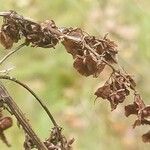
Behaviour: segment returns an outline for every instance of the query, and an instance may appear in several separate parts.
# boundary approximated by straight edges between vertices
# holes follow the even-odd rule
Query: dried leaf
[[[148,133],[143,134],[142,138],[143,142],[147,142],[150,143],[150,131],[146,132]]]
[[[97,91],[93,94],[96,95],[98,97],[100,97],[104,99],[108,99],[108,98],[111,93],[110,85],[108,84],[107,84],[97,89]]]
[[[0,138],[9,148],[10,146],[10,145],[7,140],[4,134],[4,130],[5,130],[11,127],[13,123],[12,120],[12,118],[10,117],[4,117],[0,119]]]
[[[145,105],[142,99],[141,100],[141,96],[139,94],[135,94],[134,101],[136,104],[137,106],[138,104],[138,109],[140,110],[146,107],[145,106]]]
[[[65,47],[65,49],[66,49],[68,53],[72,54],[72,55],[74,59],[77,55],[82,56],[83,56],[83,53],[81,45],[80,45],[77,43],[69,39],[66,39],[66,37],[62,43]]]
[[[134,122],[133,127],[134,129],[136,126],[145,125],[150,125],[150,121],[142,118],[143,119],[138,119]]]
[[[3,31],[0,31],[0,43],[6,48],[4,49],[8,49],[12,48],[13,44],[13,40]]]
[[[77,57],[74,62],[73,65],[76,70],[81,74],[85,76],[87,76],[91,75],[91,74],[88,69],[85,63],[84,64],[84,59],[80,57]]]
[[[104,57],[106,61],[110,62],[111,63],[117,63],[116,55],[118,52],[117,48],[116,50],[117,46],[114,42],[114,41],[109,40],[111,39],[105,38],[106,42],[105,40],[104,47],[106,52]]]
[[[0,138],[9,148],[11,146],[8,142],[6,137],[4,133],[2,132],[0,132]]]
[[[133,78],[129,75],[128,75],[125,77],[129,80],[130,84],[130,87],[133,91],[135,89],[136,85],[136,84]]]
[[[110,52],[106,52],[104,57],[106,61],[112,64],[113,63],[117,63],[116,54]]]
[[[133,114],[137,115],[138,113],[138,105],[137,107],[136,103],[135,103],[125,106],[125,116],[127,117]]]
[[[78,41],[82,40],[83,36],[82,30],[79,28],[75,29],[67,29],[69,30],[64,33],[67,35],[62,42],[62,43],[65,47],[68,53],[72,54],[72,55],[74,59],[77,55],[82,56],[84,55],[83,46],[81,43],[77,42]],[[78,39],[77,41],[73,39]]]
[[[143,118],[145,118],[150,117],[150,106],[146,106],[142,111],[142,114],[141,114]]]
[[[13,125],[13,122],[11,117],[4,117],[0,119],[0,131],[3,131],[9,128]]]
[[[92,55],[89,54],[85,56],[84,63],[87,67],[87,68],[91,74],[94,74],[97,70],[97,63],[95,59],[94,61],[94,57],[93,59]]]
[[[112,111],[117,108],[117,106],[118,104],[123,102],[125,99],[125,97],[124,92],[119,92],[117,93],[112,94],[114,93],[112,93],[109,97],[108,99],[110,103],[111,107],[111,111]]]
[[[104,69],[106,65],[106,64],[102,62],[99,64],[97,64],[97,69],[94,75],[92,76],[94,77],[98,77],[100,74]]]

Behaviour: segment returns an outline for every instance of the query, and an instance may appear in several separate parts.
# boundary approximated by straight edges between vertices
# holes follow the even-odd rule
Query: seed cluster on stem
[[[9,11],[7,12],[0,12],[0,14],[3,18],[3,23],[0,30],[0,43],[7,49],[11,49],[14,43],[18,43],[18,41],[24,37],[25,40],[24,43],[14,50],[6,55],[0,62],[0,65],[9,57],[20,49],[24,46],[40,47],[45,48],[54,48],[59,42],[63,45],[68,53],[72,55],[74,61],[73,66],[80,74],[87,77],[91,76],[95,78],[98,78],[106,67],[107,66],[111,68],[111,72],[109,77],[102,87],[99,87],[94,94],[96,95],[96,98],[101,98],[109,101],[111,107],[111,111],[115,110],[119,104],[124,102],[128,95],[133,95],[133,103],[125,106],[125,116],[136,115],[137,117],[133,125],[134,128],[141,125],[150,125],[150,106],[145,104],[141,97],[136,88],[136,83],[131,75],[127,74],[127,72],[121,69],[117,59],[118,51],[116,43],[108,38],[107,34],[102,38],[90,35],[81,29],[79,28],[62,28],[57,26],[53,20],[47,20],[41,23],[38,23],[32,20],[30,20],[18,14],[14,11]],[[19,81],[15,79],[8,76],[0,76],[0,79],[4,79],[11,80],[19,84],[28,90],[38,101],[47,113],[54,125],[50,138],[44,142],[46,146],[49,150],[57,149],[66,150],[70,150],[73,140],[67,141],[61,133],[61,128],[57,124],[53,117],[46,107],[30,88]],[[150,131],[149,131],[143,135],[142,138],[144,142],[150,142]],[[33,137],[27,135],[27,139],[26,146],[28,142],[32,145],[36,144],[28,141]],[[33,146],[30,147],[33,148]]]

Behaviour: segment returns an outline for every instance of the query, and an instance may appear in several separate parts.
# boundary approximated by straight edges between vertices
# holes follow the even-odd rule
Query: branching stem
[[[55,120],[53,116],[49,110],[39,97],[37,96],[33,90],[32,90],[25,84],[15,78],[5,75],[0,75],[0,79],[3,79],[12,81],[18,84],[24,88],[34,96],[35,98],[40,104],[47,114],[55,127],[56,127],[59,137],[61,141],[62,150],[63,150],[63,138],[61,134],[61,132],[58,125]]]
[[[25,84],[15,78],[5,75],[0,75],[0,79],[3,79],[12,81],[20,85],[33,95],[35,98],[40,104],[46,112],[51,120],[54,126],[58,126],[54,118],[51,113],[46,106],[42,101],[35,93],[36,92],[32,92],[34,91],[32,90]]]
[[[27,134],[29,135],[33,142],[39,150],[48,150],[42,141],[41,141],[33,130],[31,126],[21,110],[17,105],[9,94],[6,89],[3,85],[4,84],[0,83],[0,92],[1,96],[0,94],[1,99],[5,100],[4,101],[4,103],[6,103],[10,110],[13,115],[15,116],[19,123]]]

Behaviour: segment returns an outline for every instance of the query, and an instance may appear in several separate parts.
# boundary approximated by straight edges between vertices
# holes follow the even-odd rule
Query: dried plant
[[[81,75],[86,76],[92,76],[95,78],[99,77],[107,65],[112,70],[108,79],[103,86],[98,88],[95,93],[96,99],[100,98],[108,100],[112,111],[117,108],[117,106],[125,101],[127,96],[132,94],[134,98],[133,99],[133,104],[128,104],[125,108],[125,116],[136,115],[137,117],[133,125],[134,128],[141,125],[150,125],[150,106],[144,104],[144,102],[136,89],[136,83],[132,77],[126,71],[122,69],[118,63],[117,57],[118,53],[117,46],[114,41],[110,40],[107,35],[102,38],[90,35],[81,29],[79,28],[63,28],[57,27],[53,20],[47,20],[42,23],[38,23],[22,16],[18,14],[14,11],[10,11],[6,12],[1,12],[0,14],[3,18],[3,23],[0,32],[0,43],[7,49],[11,49],[14,43],[18,43],[19,40],[23,38],[24,39],[24,43],[20,45],[14,50],[7,54],[0,62],[1,65],[7,58],[20,49],[24,46],[40,47],[45,48],[54,48],[59,43],[63,44],[67,52],[71,54],[74,60],[73,66]],[[31,89],[27,86],[14,78],[4,75],[0,75],[0,79],[4,79],[13,81],[22,86],[30,92],[38,101],[42,106],[49,116],[54,125],[49,138],[42,143],[36,135],[36,138],[32,137],[35,133],[30,133],[27,129],[32,129],[30,125],[26,127],[28,123],[16,104],[14,102],[2,84],[1,85],[1,108],[7,107],[12,114],[15,115],[18,121],[23,128],[26,136],[24,146],[25,150],[31,149],[35,147],[38,149],[60,150],[70,150],[73,139],[68,141],[62,134],[61,127],[57,125],[57,124],[53,117],[47,108]],[[4,128],[0,126],[2,129],[1,135],[3,135],[3,130],[7,129],[8,127],[12,126],[12,122],[10,118],[5,117],[0,120],[0,123],[8,121],[9,125]],[[144,142],[150,142],[150,131],[149,131],[143,135],[142,138]],[[14,112],[14,108],[9,105],[13,102],[13,105],[18,108],[18,112]],[[4,138],[2,138],[5,143],[9,145]],[[20,113],[20,117],[16,116]]]

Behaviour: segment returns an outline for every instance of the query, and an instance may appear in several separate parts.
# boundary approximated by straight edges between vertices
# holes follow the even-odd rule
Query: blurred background
[[[106,69],[99,79],[87,78],[80,75],[72,66],[73,61],[72,56],[67,53],[62,45],[58,44],[55,49],[47,49],[26,47],[12,56],[1,68],[0,70],[15,67],[10,73],[10,75],[15,77],[22,81],[32,88],[43,100],[45,102],[57,121],[63,128],[64,134],[69,138],[75,137],[74,150],[117,150],[148,150],[150,146],[149,144],[144,144],[141,140],[141,135],[148,130],[148,126],[138,127],[134,130],[132,129],[132,125],[135,118],[133,117],[126,118],[124,115],[123,107],[125,103],[119,106],[115,111],[111,112],[108,102],[100,99],[94,104],[94,93],[97,87],[103,84],[110,74]],[[138,89],[143,97],[145,103],[149,104],[150,92],[150,77],[149,79],[150,55],[149,45],[150,39],[150,0],[43,0],[0,0],[0,11],[14,10],[23,15],[34,19],[41,22],[47,19],[51,19],[55,21],[57,26],[62,27],[80,27],[90,34],[103,37],[107,33],[109,33],[109,37],[117,43],[119,51],[119,62],[135,79],[138,85]],[[11,95],[24,112],[26,116],[39,136],[43,140],[49,136],[52,125],[48,117],[33,97],[22,88],[9,81],[3,81]],[[23,148],[24,135],[22,130],[17,128],[16,122],[14,118],[14,126],[6,132],[9,141],[12,145],[12,148],[7,148],[0,140],[0,150],[22,150]],[[8,51],[3,50],[1,46],[0,57],[2,58]],[[133,99],[132,95],[126,101],[126,103],[130,103]],[[13,46],[16,47],[19,43]]]

